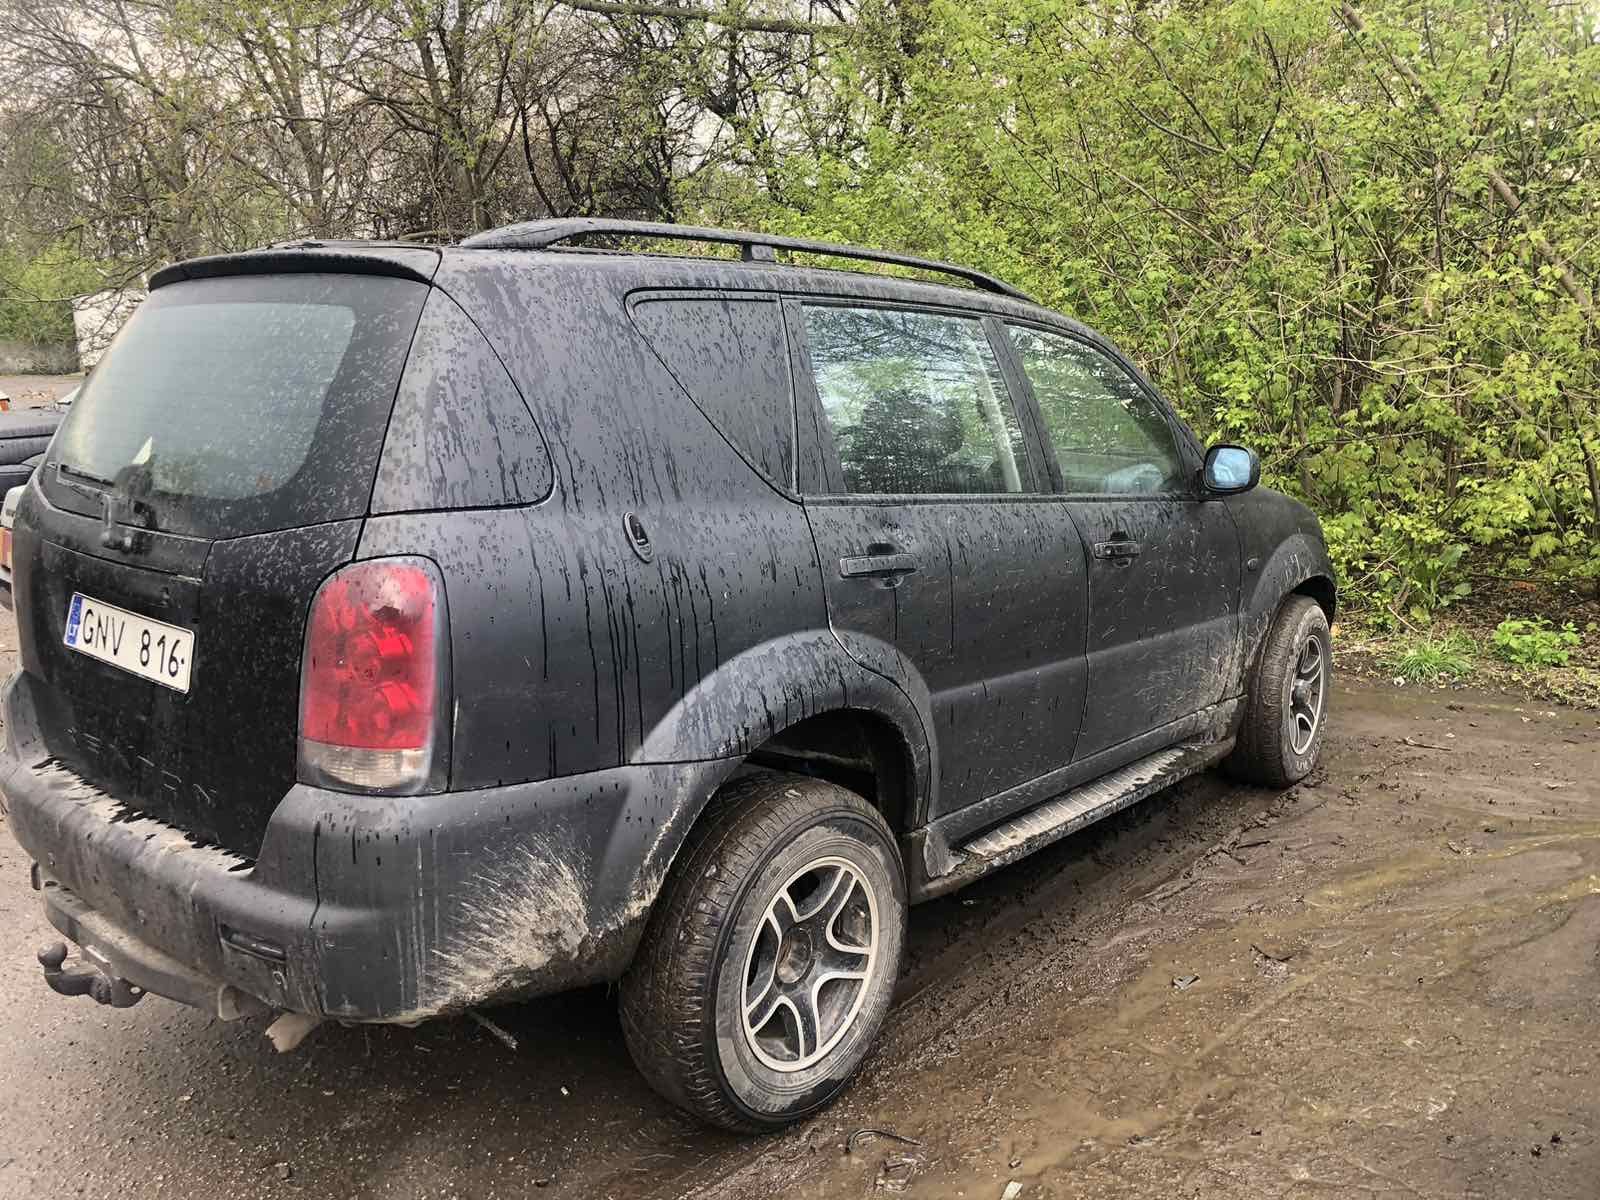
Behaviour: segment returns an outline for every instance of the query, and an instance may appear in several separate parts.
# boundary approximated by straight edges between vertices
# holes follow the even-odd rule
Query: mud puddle
[[[1400,696],[1364,689],[1344,692],[1324,769],[1289,796],[1274,799],[1159,881],[1129,863],[1120,899],[1068,921],[1036,920],[1030,953],[942,983],[948,993],[986,998],[932,1044],[875,1066],[875,1078],[808,1129],[787,1135],[700,1196],[850,1196],[903,1191],[911,1195],[997,1197],[1015,1180],[1025,1197],[1600,1196],[1600,729],[1592,716],[1494,699]],[[854,1154],[840,1152],[851,1128],[892,1129],[920,1146],[859,1137]]]
[[[1345,1196],[1600,1196],[1600,1014],[1600,763],[1596,717],[1485,697],[1438,697],[1363,687],[1338,692],[1325,769],[1287,796],[1239,787],[1208,774],[913,914],[907,966],[889,1028],[856,1087],[825,1115],[781,1136],[745,1142],[702,1130],[653,1097],[633,1072],[603,988],[493,1014],[520,1042],[514,1054],[470,1022],[432,1023],[415,1030],[322,1029],[295,1056],[273,1056],[253,1027],[222,1026],[158,999],[118,1013],[55,997],[40,983],[31,953],[48,934],[14,844],[0,842],[0,1196],[352,1197],[908,1195],[996,1197],[1015,1179],[1026,1197]],[[920,1146],[865,1134],[845,1153],[849,1134],[867,1127],[899,1133]]]

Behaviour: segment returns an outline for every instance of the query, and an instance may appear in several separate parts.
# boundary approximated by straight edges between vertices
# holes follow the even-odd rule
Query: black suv
[[[17,511],[15,587],[22,665],[5,692],[0,791],[51,921],[67,938],[39,955],[51,987],[120,1006],[153,991],[225,1017],[271,1012],[280,1049],[318,1020],[402,1023],[599,981],[619,981],[624,1035],[643,1074],[678,1105],[729,1129],[767,1129],[812,1111],[842,1090],[884,1021],[900,960],[908,903],[946,892],[1216,762],[1274,787],[1305,776],[1318,753],[1327,705],[1334,581],[1316,519],[1302,506],[1263,488],[1248,450],[1201,446],[1130,362],[1101,337],[977,271],[893,255],[730,231],[566,219],[505,227],[448,247],[312,242],[167,267],[64,421]],[[697,256],[595,250],[596,239],[688,239]],[[955,283],[797,265],[794,259],[889,263]]]

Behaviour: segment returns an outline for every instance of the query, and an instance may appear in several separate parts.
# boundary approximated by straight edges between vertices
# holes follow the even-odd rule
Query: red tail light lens
[[[313,601],[307,626],[302,668],[299,728],[301,776],[309,782],[387,792],[421,791],[438,780],[443,736],[444,686],[443,656],[447,654],[442,588],[434,565],[421,559],[375,559],[352,564],[324,581]]]

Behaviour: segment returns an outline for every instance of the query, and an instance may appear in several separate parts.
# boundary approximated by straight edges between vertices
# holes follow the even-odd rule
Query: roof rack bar
[[[1031,298],[1018,289],[990,275],[965,266],[890,252],[790,237],[666,223],[597,218],[559,218],[513,224],[472,235],[458,243],[463,248],[541,250],[588,236],[640,237],[737,245],[746,262],[776,262],[775,251],[784,250],[895,265],[961,278],[982,290],[1030,302]]]

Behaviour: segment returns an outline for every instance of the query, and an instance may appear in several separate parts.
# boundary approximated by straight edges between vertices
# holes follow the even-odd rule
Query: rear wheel
[[[638,955],[621,985],[621,1014],[626,1041],[640,1071],[663,1096],[712,1124],[744,1132],[776,1128],[813,1112],[839,1094],[859,1067],[884,1020],[900,965],[906,911],[904,874],[893,836],[879,814],[860,797],[835,785],[804,777],[765,773],[725,787],[683,848],[653,913]]]
[[[1247,782],[1276,787],[1288,786],[1307,776],[1316,763],[1324,736],[1331,678],[1331,640],[1327,617],[1313,599],[1297,595],[1286,600],[1267,636],[1250,691],[1236,745],[1227,763],[1230,773]]]

